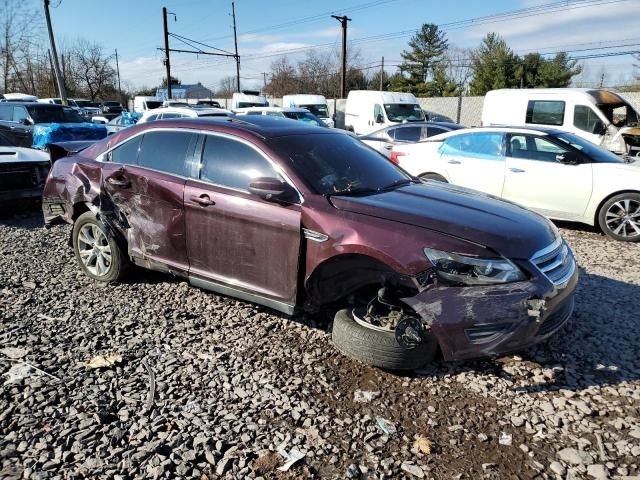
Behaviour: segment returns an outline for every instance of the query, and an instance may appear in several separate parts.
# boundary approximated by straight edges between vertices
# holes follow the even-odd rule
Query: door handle
[[[451,159],[453,160],[448,160],[448,163],[451,164],[460,164],[463,162],[456,160],[455,160]]]
[[[200,196],[196,196],[194,195],[190,197],[190,200],[204,207],[208,206],[215,205],[215,202],[212,200],[210,198],[207,194],[201,194]]]
[[[392,150],[393,146],[394,145],[386,145],[383,147],[387,150]]]
[[[112,185],[121,188],[130,188],[131,186],[131,182],[123,178],[113,177],[115,176],[111,176],[107,178],[107,182]]]
[[[511,172],[518,173],[524,173],[525,171],[524,169],[516,168],[511,168],[509,169]]]

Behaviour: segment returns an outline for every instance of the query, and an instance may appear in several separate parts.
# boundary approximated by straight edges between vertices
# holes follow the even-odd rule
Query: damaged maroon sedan
[[[62,220],[74,224],[71,241],[79,265],[89,277],[111,283],[122,278],[131,264],[171,273],[188,280],[192,285],[263,305],[285,313],[343,307],[333,318],[333,342],[342,352],[374,365],[395,370],[422,366],[440,350],[446,360],[496,355],[517,350],[545,339],[559,329],[572,314],[578,274],[572,252],[548,219],[516,205],[476,192],[437,182],[422,183],[358,140],[341,132],[268,117],[161,121],[134,126],[54,163],[45,188],[43,206],[46,225]]]

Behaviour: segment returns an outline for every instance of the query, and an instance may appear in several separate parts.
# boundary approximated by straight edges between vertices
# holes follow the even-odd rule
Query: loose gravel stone
[[[82,275],[68,246],[69,225],[43,229],[40,215],[30,214],[0,220],[0,350],[19,358],[0,358],[0,478],[346,478],[454,478],[464,471],[464,478],[602,478],[594,474],[636,478],[640,475],[640,359],[636,351],[640,340],[640,246],[611,241],[586,229],[561,228],[582,269],[573,319],[548,341],[512,356],[462,363],[437,362],[413,374],[387,373],[344,357],[332,347],[325,313],[288,318],[267,309],[191,287],[184,280],[135,268],[125,283],[103,286]],[[306,456],[285,473],[276,470],[285,462],[278,449],[301,451]],[[121,355],[122,361],[96,370],[84,365],[96,356]],[[383,433],[375,419],[380,418],[396,428],[393,435]],[[429,439],[430,453],[413,447],[418,438]],[[501,431],[513,437],[510,445],[499,444]],[[5,384],[14,365],[14,380]],[[363,397],[358,392],[377,392]]]

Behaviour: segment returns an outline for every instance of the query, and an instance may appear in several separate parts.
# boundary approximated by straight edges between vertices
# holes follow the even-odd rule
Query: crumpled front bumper
[[[575,290],[578,280],[578,268],[562,288],[555,287],[549,280],[542,276],[528,281],[494,286],[468,287],[441,286],[425,290],[414,297],[402,299],[411,307],[429,324],[440,345],[445,360],[460,360],[501,355],[520,350],[547,339],[566,323],[573,311]]]

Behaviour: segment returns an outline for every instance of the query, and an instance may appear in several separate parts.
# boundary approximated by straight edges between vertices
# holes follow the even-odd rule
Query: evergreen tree
[[[474,75],[470,85],[470,90],[471,94],[481,96],[493,89],[519,87],[519,78],[517,78],[517,72],[519,64],[519,59],[508,46],[504,40],[496,33],[489,33],[482,41],[481,45],[472,55],[472,60]]]
[[[404,71],[408,72],[410,78],[415,84],[428,82],[432,76],[433,71],[436,66],[441,63],[448,46],[448,42],[444,32],[440,30],[438,26],[434,24],[423,24],[420,30],[413,36],[409,42],[410,51],[403,51],[401,55],[404,61],[400,67]]]

